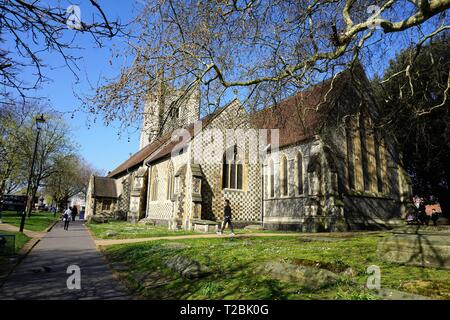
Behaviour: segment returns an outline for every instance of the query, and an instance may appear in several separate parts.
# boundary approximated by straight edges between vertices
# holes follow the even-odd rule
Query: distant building
[[[82,192],[81,192],[76,195],[71,197],[68,201],[68,205],[71,207],[77,207],[78,211],[78,212],[83,211],[85,211],[86,207],[86,197],[84,193]]]
[[[197,92],[186,98],[181,108],[173,111],[170,102],[175,99],[149,99],[141,135],[140,150],[105,177],[92,177],[88,193],[87,214],[95,214],[101,211],[122,210],[128,212],[128,220],[148,219],[173,229],[193,229],[207,220],[222,221],[224,199],[230,199],[235,225],[262,224],[267,228],[312,231],[327,231],[363,228],[380,228],[399,223],[409,209],[411,194],[410,184],[407,176],[400,166],[401,158],[394,145],[381,129],[376,128],[375,122],[377,106],[370,93],[370,84],[363,73],[357,72],[359,84],[363,84],[366,95],[357,90],[350,72],[345,71],[333,80],[328,80],[284,100],[276,105],[258,112],[248,113],[237,99],[202,119],[201,131],[195,123],[199,118],[199,101]],[[256,149],[254,145],[246,143],[246,132],[256,132],[258,142],[263,140],[262,129],[269,129],[268,141]],[[233,141],[220,147],[211,147],[221,139]],[[229,129],[240,129],[244,134],[231,137]],[[254,154],[264,154],[257,164],[251,160]],[[274,144],[276,133],[275,129],[279,130],[278,149]],[[173,131],[182,127],[184,131]],[[205,147],[205,141],[212,143]]]
[[[86,198],[86,217],[90,215],[94,215],[100,212],[106,212],[111,213],[118,209],[117,201],[118,199],[118,194],[116,186],[116,181],[108,177],[97,177],[92,175],[89,182],[88,190]]]

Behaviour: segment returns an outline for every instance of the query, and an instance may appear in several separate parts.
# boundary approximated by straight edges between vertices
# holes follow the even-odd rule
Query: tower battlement
[[[176,129],[185,127],[199,119],[200,97],[200,93],[198,89],[193,89],[188,94],[183,97],[181,90],[173,90],[160,95],[150,95],[145,104],[144,109],[143,123],[141,127],[140,142],[140,150],[161,136]]]

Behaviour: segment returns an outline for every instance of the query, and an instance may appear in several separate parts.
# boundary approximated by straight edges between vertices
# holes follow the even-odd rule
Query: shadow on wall
[[[392,225],[401,221],[401,203],[397,200],[389,198],[378,198],[355,195],[343,195],[344,207],[344,216],[350,230],[362,229],[377,230],[390,229]]]
[[[202,178],[202,184],[201,188],[202,192],[202,202],[201,219],[216,221],[216,217],[214,215],[212,206],[213,196],[213,190],[209,182],[204,178]]]

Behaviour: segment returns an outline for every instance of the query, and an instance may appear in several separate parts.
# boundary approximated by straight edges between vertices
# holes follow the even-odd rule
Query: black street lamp
[[[32,215],[31,214],[32,207],[33,203],[33,199],[30,199],[29,196],[32,180],[34,172],[34,168],[38,143],[39,138],[42,127],[45,122],[44,116],[42,113],[41,116],[37,118],[36,119],[36,124],[37,134],[34,149],[33,156],[30,173],[28,181],[27,191],[26,194],[27,198],[26,209],[22,214],[20,228],[20,232],[23,232],[25,221],[26,214],[28,213],[28,216]]]

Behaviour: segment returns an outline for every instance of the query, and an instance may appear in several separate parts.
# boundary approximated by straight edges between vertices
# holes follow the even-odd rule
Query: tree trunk
[[[28,217],[31,217],[32,209],[33,211],[34,200],[37,193],[37,188],[33,187],[31,190],[30,208],[28,215]]]
[[[6,179],[2,180],[2,181],[0,185],[0,200],[3,197],[5,189],[6,183]]]
[[[441,208],[443,216],[450,220],[450,189],[447,187],[448,188],[442,187],[441,186],[438,190],[437,195]],[[447,185],[450,183],[450,175],[447,175],[446,179]]]

